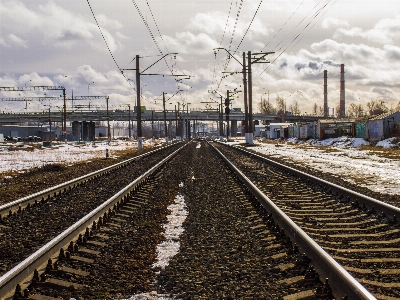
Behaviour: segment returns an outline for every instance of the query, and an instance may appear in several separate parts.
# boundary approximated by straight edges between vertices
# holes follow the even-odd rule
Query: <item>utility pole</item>
[[[177,137],[178,133],[178,117],[176,105],[175,106],[175,138]]]
[[[142,143],[142,136],[141,117],[141,104],[140,85],[140,70],[139,59],[139,55],[136,55],[136,84],[137,100],[137,104],[136,108],[137,112],[137,136],[138,148],[139,152],[143,148]]]
[[[249,144],[253,144],[253,138],[254,126],[253,122],[252,105],[252,64],[257,63],[270,63],[265,58],[268,54],[272,54],[276,52],[269,52],[253,53],[253,55],[251,51],[248,51],[248,95],[249,111],[248,116],[249,114],[248,131],[248,142]]]
[[[50,113],[51,107],[49,107],[49,119],[50,133],[50,143],[52,140],[52,136],[51,129],[52,131],[51,122],[51,111]]]
[[[247,144],[248,142],[248,134],[249,130],[248,121],[248,109],[247,90],[247,80],[246,75],[247,77],[246,62],[246,55],[244,51],[242,56],[243,60],[243,77],[244,95],[244,100],[245,118],[245,140]]]
[[[166,107],[165,94],[163,91],[163,107],[164,123],[164,130],[165,138],[165,142],[168,143],[167,125],[166,120]]]
[[[219,119],[217,123],[217,127],[219,128],[219,137],[222,141],[223,135],[224,137],[223,126],[223,95],[222,95],[218,92],[215,90],[209,90],[208,93],[218,94],[220,98],[220,104],[218,105],[218,109]],[[214,103],[212,102],[200,102],[203,103]]]
[[[111,140],[111,136],[110,123],[109,113],[108,102],[109,98],[107,95],[106,99],[107,115],[107,130],[108,142],[112,141]]]
[[[222,108],[223,106],[222,99],[223,101],[223,97],[224,96],[220,95],[220,101],[219,114],[220,112],[219,119],[219,125],[220,137],[224,136],[223,135],[223,112]]]
[[[128,106],[129,110],[128,115],[128,125],[129,139],[132,137],[131,130],[131,107],[129,103]]]
[[[154,110],[152,110],[152,117],[151,121],[152,131],[152,141],[154,138]]]
[[[67,137],[66,122],[66,91],[64,87],[63,92],[63,99],[64,97],[63,108],[63,138],[65,142],[67,141]]]
[[[135,69],[120,69],[122,73],[123,71],[124,70],[136,70],[136,82],[137,104],[137,132],[138,150],[142,150],[142,136],[141,115],[141,106],[140,99],[141,101],[140,88],[140,76],[143,75],[153,75],[172,76],[177,77],[182,76],[186,77],[189,75],[179,74],[174,74],[170,75],[162,74],[145,74],[143,73],[167,56],[172,54],[176,56],[177,53],[167,53],[159,59],[144,70],[140,73],[139,55],[135,55],[136,63],[136,67]],[[189,76],[188,80],[191,77]]]
[[[248,117],[249,115],[248,124],[248,144],[253,144],[253,125],[252,106],[252,77],[251,64],[252,66],[251,57],[251,51],[248,51],[248,99],[249,107]]]
[[[230,130],[229,123],[229,116],[230,110],[229,106],[230,102],[230,92],[231,91],[227,90],[227,97],[225,101],[225,110],[227,125],[227,141],[229,141],[229,128]]]

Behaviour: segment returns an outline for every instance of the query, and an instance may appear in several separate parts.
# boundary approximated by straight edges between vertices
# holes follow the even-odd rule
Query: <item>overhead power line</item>
[[[163,55],[163,53],[156,40],[148,24],[139,8],[135,0],[132,0],[132,2],[134,5],[138,13],[146,27],[150,35],[158,50],[161,55]]]
[[[300,4],[292,14],[281,27],[278,31],[272,38],[264,47],[262,50],[262,51],[270,44],[283,28],[289,21],[298,10],[304,2],[304,0],[300,3]]]
[[[286,51],[295,41],[299,39],[299,38],[304,32],[307,28],[311,29],[315,24],[313,26],[309,27],[312,22],[319,16],[321,16],[325,14],[330,8],[334,4],[335,4],[337,0],[329,7],[325,13],[321,15],[321,13],[328,5],[331,0],[329,0],[319,8],[313,15],[311,19],[303,28],[291,41],[283,51],[269,64],[257,77],[261,76],[282,54],[286,52]],[[282,45],[277,52],[280,51],[283,47],[283,45]],[[301,23],[302,23],[305,18],[303,18],[303,19],[296,27]],[[314,7],[312,10],[316,9]],[[299,42],[297,41],[296,45]]]
[[[257,8],[255,13],[254,14],[252,19],[245,33],[237,47],[235,51],[234,50],[234,54],[236,53],[242,43],[250,28],[256,16],[263,1],[264,0],[261,0]]]
[[[90,0],[87,0],[88,5],[91,11],[93,17],[96,23],[101,35],[112,58],[114,62],[118,69],[119,71],[120,69],[120,68],[109,46],[106,40],[99,24],[93,10],[89,1]],[[124,78],[125,78],[129,85],[131,85],[136,92],[136,89],[132,86],[127,77],[123,74],[122,74]]]
[[[275,47],[276,49],[281,43],[282,45],[276,52],[280,51],[285,45],[282,44],[286,39],[289,35],[291,35],[298,26],[305,20],[320,3],[317,3],[303,19],[291,30],[289,32]],[[315,16],[315,13],[314,14]]]
[[[293,46],[292,45],[290,49],[294,48],[304,37],[305,36],[301,37]],[[317,23],[316,21],[313,25],[308,28],[308,31],[312,29]],[[320,17],[324,16],[329,10],[331,8],[328,8]],[[336,1],[330,6],[332,7],[337,1],[338,0],[334,0]]]
[[[118,64],[115,59],[111,50],[106,40],[99,24],[92,8],[90,4],[89,0],[87,0],[88,5],[91,11],[93,17],[96,23],[102,37],[111,56],[118,69],[120,69]]]
[[[241,0],[239,4],[238,12],[237,13],[234,26],[230,41],[229,48],[228,48],[230,51],[232,44],[233,40],[236,30],[236,26],[237,28],[238,21],[241,11],[243,3],[243,0]]]
[[[228,46],[229,51],[230,51],[235,33],[241,11],[243,4],[243,0],[241,0],[239,4],[239,7],[237,13],[233,30],[230,41],[229,48]],[[225,72],[228,65],[230,61],[230,56],[227,56],[226,62],[224,66],[223,72]],[[222,75],[219,82],[217,85],[217,90],[222,82],[223,78]]]
[[[148,7],[153,20],[160,37],[163,42],[164,45],[167,53],[169,53],[169,51],[162,36],[156,21],[150,6],[148,1],[146,1]]]
[[[222,44],[224,39],[227,27],[229,22],[231,10],[232,8],[233,0],[231,0],[230,9],[229,7],[228,15],[224,30],[220,43],[221,48],[224,45]]]
[[[144,17],[137,4],[135,0],[131,0],[134,5],[137,11],[148,31],[160,54],[163,55],[163,52],[160,47],[148,23]],[[164,40],[162,36],[152,11],[149,3],[148,0],[146,0],[146,3],[148,7],[155,25],[159,35],[160,35],[161,40],[162,40],[167,51],[169,52]],[[173,67],[170,66],[167,61],[164,57],[164,61],[171,74],[174,75],[174,72]],[[175,83],[177,79],[175,78]]]

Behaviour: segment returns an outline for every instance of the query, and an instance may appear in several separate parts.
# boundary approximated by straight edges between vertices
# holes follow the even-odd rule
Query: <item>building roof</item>
[[[349,123],[353,123],[356,121],[353,119],[322,119],[318,121],[323,124],[336,124]]]
[[[395,113],[400,113],[400,111],[389,111],[389,112],[378,115],[368,119],[373,121],[375,120],[379,120],[384,119],[391,116],[392,115],[397,114]]]
[[[270,123],[269,126],[285,126],[292,125],[295,123]]]

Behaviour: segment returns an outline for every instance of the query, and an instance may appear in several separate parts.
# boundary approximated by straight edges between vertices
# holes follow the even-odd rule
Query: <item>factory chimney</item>
[[[327,90],[327,70],[324,70],[324,117],[328,117],[329,115],[328,107]]]
[[[339,116],[340,118],[344,118],[345,116],[345,89],[344,68],[344,64],[341,64],[340,83],[340,109]]]

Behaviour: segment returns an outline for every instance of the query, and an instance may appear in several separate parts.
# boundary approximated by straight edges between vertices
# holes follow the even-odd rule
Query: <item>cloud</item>
[[[117,20],[112,19],[103,14],[100,14],[96,16],[97,21],[99,22],[100,26],[111,29],[119,30],[123,28],[124,27],[122,23]]]
[[[9,46],[4,39],[0,37],[0,46],[6,47],[10,47]]]
[[[393,90],[389,88],[379,87],[373,87],[371,90],[371,92],[376,94],[379,96],[380,100],[389,100],[396,99],[396,94]]]
[[[131,38],[127,36],[120,32],[116,32],[116,35],[118,39],[123,40],[130,40]]]
[[[63,8],[52,1],[39,5],[33,5],[29,2],[26,4],[20,1],[13,0],[0,3],[0,17],[2,20],[2,32],[3,38],[0,45],[10,47],[50,47],[65,48],[70,49],[80,45],[82,41],[86,41],[93,49],[104,51],[104,41],[102,41],[97,25],[91,20],[86,18],[80,14]],[[122,29],[123,25],[117,20],[113,20],[101,14],[98,16],[100,25],[105,27],[101,29],[112,51],[116,51],[120,49],[121,45],[108,30]]]
[[[400,61],[400,47],[391,45],[385,45],[384,48],[386,51],[386,52],[385,56],[390,60],[396,61]]]
[[[180,53],[189,54],[189,53],[196,54],[202,54],[200,55],[210,54],[213,48],[218,47],[218,43],[208,35],[204,33],[195,34],[188,31],[180,32],[176,33],[175,38],[167,36],[162,36],[167,46],[170,51],[176,51]]]
[[[6,47],[9,48],[15,47],[16,48],[27,48],[27,42],[21,38],[11,33],[7,35],[6,38],[0,38],[0,46]]]
[[[350,24],[346,21],[331,17],[328,17],[323,20],[321,24],[322,28],[328,29],[329,28],[349,28],[350,26]]]
[[[238,39],[243,36],[248,28],[250,20],[242,21],[241,20],[246,18],[242,16],[235,27],[235,18],[230,18],[226,22],[226,14],[220,11],[214,11],[206,13],[199,13],[192,19],[186,29],[191,32],[196,33],[205,33],[223,45],[229,44],[234,30],[235,32],[234,39]],[[245,40],[260,43],[259,41],[261,37],[266,37],[274,31],[259,18],[256,17],[253,22],[246,36]]]
[[[400,14],[394,19],[387,18],[380,20],[373,28],[368,30],[364,30],[358,27],[346,28],[340,28],[334,33],[334,38],[339,38],[343,36],[350,37],[360,37],[368,40],[372,42],[376,42],[384,44],[389,44],[394,43],[400,39]]]
[[[375,63],[380,60],[385,53],[382,49],[363,44],[355,44],[339,43],[333,40],[327,39],[326,40],[319,42],[311,44],[310,48],[315,52],[314,54],[320,56],[318,57],[323,57],[327,60],[332,60],[346,62],[350,62],[354,61],[354,65],[355,64],[360,61],[364,64],[369,63]]]
[[[190,31],[199,32],[203,32],[212,35],[221,35],[225,27],[225,22],[226,16],[221,12],[215,11],[208,13],[200,13],[195,16],[190,22],[190,24],[186,27]]]

